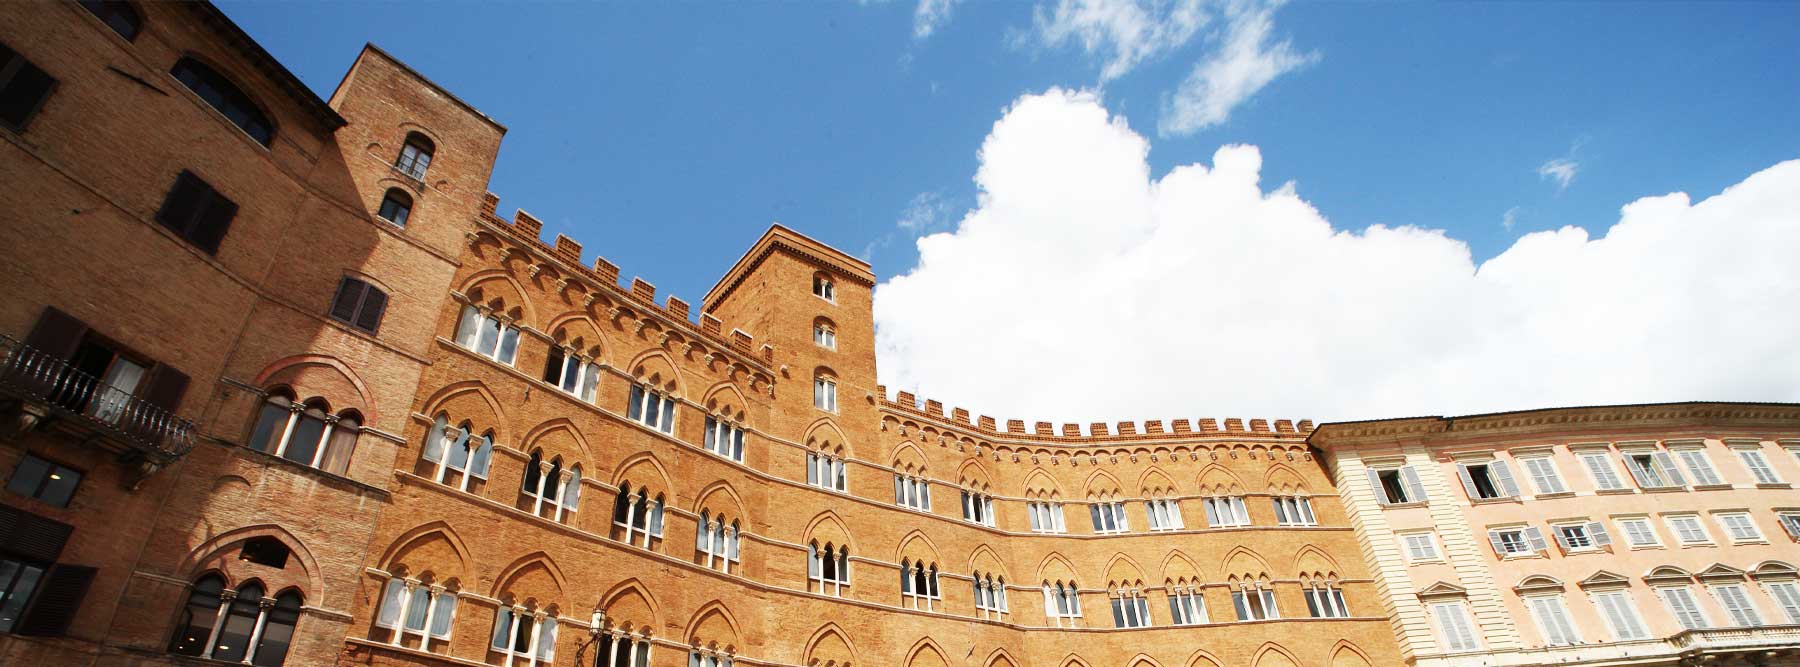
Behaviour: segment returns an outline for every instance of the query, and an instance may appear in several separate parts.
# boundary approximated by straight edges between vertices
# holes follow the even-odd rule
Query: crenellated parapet
[[[885,386],[877,386],[884,430],[999,461],[1074,466],[1138,461],[1141,456],[1151,461],[1183,459],[1253,458],[1307,460],[1312,458],[1306,439],[1315,426],[1311,420],[1220,419],[1210,418],[1090,423],[1084,435],[1081,424],[1038,421],[1029,425],[1022,419],[1006,419],[1003,426],[998,419],[983,414],[972,419],[969,410],[953,407],[946,413],[942,402],[901,391],[890,399]]]
[[[622,284],[619,266],[600,256],[588,267],[581,263],[582,243],[560,234],[549,244],[541,238],[543,223],[521,208],[510,222],[497,215],[499,196],[487,193],[478,218],[495,233],[472,232],[467,236],[471,249],[486,244],[497,249],[501,264],[523,269],[528,276],[554,286],[567,301],[588,308],[605,319],[644,335],[657,335],[661,343],[705,359],[725,362],[753,379],[753,384],[772,389],[775,382],[773,345],[757,347],[755,337],[741,328],[728,328],[713,314],[701,312],[696,320],[688,302],[670,294],[658,305],[655,285],[638,276]]]

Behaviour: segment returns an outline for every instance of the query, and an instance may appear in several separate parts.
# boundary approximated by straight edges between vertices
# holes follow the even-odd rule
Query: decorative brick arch
[[[1108,562],[1103,572],[1108,587],[1135,587],[1141,584],[1144,580],[1143,570],[1134,559],[1124,553],[1116,553]]]
[[[716,514],[722,513],[729,518],[742,521],[744,526],[749,526],[746,507],[741,496],[730,483],[724,480],[718,480],[706,486],[697,494],[691,510],[696,515],[705,510],[710,509]]]
[[[750,403],[742,392],[731,381],[719,381],[706,390],[700,404],[708,414],[724,414],[728,418],[748,425],[748,412],[746,407]]]
[[[720,600],[713,600],[701,606],[691,617],[685,628],[683,638],[690,646],[735,654],[740,635],[740,624]]]
[[[1299,667],[1302,663],[1286,648],[1274,642],[1266,642],[1258,649],[1252,662],[1252,667]]]
[[[945,653],[937,643],[929,637],[925,637],[914,643],[907,653],[904,667],[948,667],[950,663]]]
[[[541,571],[545,573],[553,586],[553,590],[534,591],[545,595],[530,594],[527,598],[536,598],[536,609],[543,610],[558,606],[568,588],[566,578],[552,559],[544,551],[535,551],[517,559],[505,567],[497,577],[489,595],[494,598],[504,600],[514,594],[514,586],[533,577],[535,573]],[[513,598],[513,604],[520,604],[520,600]]]
[[[901,538],[892,558],[893,562],[898,563],[904,560],[933,564],[942,563],[941,552],[932,540],[921,531],[914,529]]]
[[[853,667],[856,663],[856,649],[848,634],[834,622],[827,622],[819,628],[808,638],[803,651],[804,659],[803,665],[807,667]]]
[[[588,469],[597,464],[585,438],[568,418],[556,417],[533,427],[525,434],[519,446],[520,451],[530,452],[538,448],[540,442],[556,433],[566,433],[572,440],[575,445],[575,451],[564,451],[562,447],[544,451],[544,460],[549,461],[555,456],[562,456],[566,468],[573,464],[579,464]],[[572,462],[570,458],[579,459]]]
[[[1340,640],[1333,647],[1328,667],[1371,667],[1372,662],[1367,654],[1353,643],[1347,640]]]
[[[259,387],[268,387],[281,374],[310,366],[322,366],[335,371],[354,391],[356,405],[343,407],[353,407],[362,413],[366,424],[376,423],[379,417],[379,409],[366,385],[357,373],[337,358],[328,355],[302,354],[285,357],[271,362],[255,376],[253,383]],[[306,396],[305,392],[300,392],[301,397]],[[344,401],[332,401],[336,404]]]
[[[840,428],[828,417],[821,417],[810,424],[805,430],[801,441],[807,449],[828,451],[848,456],[854,453],[854,449]]]
[[[1017,667],[1017,663],[1007,651],[1003,648],[998,648],[991,652],[983,663],[983,667]]]
[[[1172,478],[1157,466],[1151,466],[1140,475],[1138,481],[1137,494],[1141,497],[1149,497],[1158,491],[1179,496],[1180,490]]]
[[[455,570],[451,575],[465,583],[472,581],[474,559],[460,535],[446,521],[438,520],[419,525],[400,534],[382,553],[377,561],[383,571],[393,573],[398,565],[415,566],[419,564],[400,562],[402,554],[432,542],[440,540],[449,547],[451,556],[456,559]],[[433,565],[432,570],[442,573],[445,568]]]
[[[445,407],[460,397],[469,396],[484,404],[489,412],[486,419],[460,412],[451,414],[453,424],[467,419],[479,427],[493,430],[496,443],[509,441],[507,431],[509,422],[500,402],[484,384],[476,380],[469,380],[449,384],[435,391],[422,402],[422,413],[429,417],[445,411]]]
[[[1106,471],[1097,469],[1087,477],[1083,484],[1084,496],[1090,500],[1110,498],[1116,499],[1123,493],[1124,487],[1117,477]]]
[[[600,597],[599,609],[606,613],[607,623],[616,628],[630,632],[651,633],[662,627],[663,621],[662,611],[654,595],[636,578],[630,578],[615,585]],[[642,606],[644,615],[648,618],[629,618],[630,614],[623,614],[626,618],[621,618],[620,611],[635,611],[634,606]]]
[[[553,344],[566,346],[575,348],[579,354],[587,355],[597,362],[604,363],[613,346],[605,331],[584,311],[576,310],[567,312],[551,319],[544,327],[544,333],[552,338]],[[558,337],[559,330],[572,335]]]
[[[1172,581],[1185,578],[1191,581],[1198,581],[1201,577],[1201,571],[1196,561],[1179,549],[1175,549],[1170,552],[1161,563],[1162,576],[1165,581]]]
[[[489,269],[474,273],[464,280],[458,291],[462,293],[476,305],[495,309],[500,312],[516,318],[515,325],[531,326],[538,321],[533,300],[526,296],[527,290],[509,271],[502,269]],[[490,284],[504,286],[504,292],[497,294],[490,288]]]
[[[215,535],[190,550],[181,563],[179,572],[188,576],[190,581],[209,571],[221,570],[212,564],[222,553],[244,541],[258,537],[269,537],[280,541],[288,548],[300,567],[307,599],[317,600],[323,599],[326,592],[325,581],[316,558],[301,540],[283,527],[275,524],[255,524],[232,529]],[[229,582],[238,578],[248,582],[252,577],[232,577],[230,573],[220,572]],[[279,587],[286,588],[297,582],[284,582]]]
[[[803,534],[805,542],[818,542],[822,545],[827,542],[843,546],[853,551],[860,551],[854,543],[854,538],[841,519],[834,511],[826,510],[815,516],[808,524]]]
[[[675,361],[666,351],[659,349],[651,349],[637,355],[625,367],[626,373],[636,380],[651,385],[656,389],[667,392],[674,397],[685,397],[685,382]]]
[[[673,499],[673,485],[667,469],[655,455],[646,451],[641,451],[621,461],[616,469],[611,483],[616,488],[621,488],[627,482],[633,483],[634,488],[648,488],[652,491],[665,495],[665,502]]]
[[[985,543],[976,547],[968,560],[968,568],[970,572],[977,572],[990,573],[998,577],[1007,577],[1005,561],[998,557],[997,553]]]
[[[1191,655],[1186,663],[1186,667],[1223,667],[1223,662],[1209,652],[1203,649],[1198,649]]]

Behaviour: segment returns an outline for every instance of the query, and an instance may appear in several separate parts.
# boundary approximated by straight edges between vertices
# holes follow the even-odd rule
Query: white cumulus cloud
[[[1272,14],[1278,3],[1233,2],[1225,12],[1227,25],[1219,47],[1198,63],[1173,93],[1165,96],[1159,130],[1166,135],[1185,135],[1226,121],[1233,110],[1281,75],[1299,69],[1317,61],[1317,54],[1297,52],[1288,40],[1271,42],[1270,34],[1273,28]]]
[[[1697,204],[1680,192],[1627,203],[1597,238],[1576,227],[1527,234],[1498,256],[1477,265],[1467,245],[1427,225],[1338,230],[1289,183],[1267,190],[1260,181],[1261,155],[1253,145],[1220,147],[1209,164],[1190,164],[1154,178],[1145,160],[1150,144],[1090,93],[1054,90],[1016,100],[979,150],[978,203],[952,230],[919,238],[919,264],[876,288],[877,356],[885,383],[995,417],[1062,422],[1219,416],[1350,419],[1688,399],[1800,401],[1800,307],[1800,160],[1778,163]]]

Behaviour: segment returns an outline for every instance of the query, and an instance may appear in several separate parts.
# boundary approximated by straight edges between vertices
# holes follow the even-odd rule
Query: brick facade
[[[319,100],[209,4],[131,4],[143,27],[130,39],[78,3],[0,4],[0,41],[58,81],[23,130],[2,129],[0,251],[8,263],[0,331],[9,335],[1,408],[19,425],[0,436],[0,470],[15,478],[45,460],[82,475],[67,508],[26,493],[0,493],[6,511],[70,530],[57,553],[27,557],[0,539],[0,558],[90,577],[62,627],[47,632],[71,586],[47,584],[21,612],[34,630],[0,633],[0,664],[217,664],[174,647],[191,599],[209,580],[265,598],[246,602],[245,628],[276,628],[282,600],[301,599],[291,649],[258,653],[257,665],[592,665],[600,637],[646,646],[645,667],[727,660],[744,665],[975,667],[1349,667],[1400,664],[1407,623],[1353,509],[1346,509],[1307,422],[1207,418],[1078,426],[980,416],[880,386],[875,361],[871,266],[789,229],[771,227],[695,307],[602,260],[584,265],[575,239],[540,239],[542,223],[521,211],[507,221],[486,186],[505,128],[373,46],[365,48],[329,100]],[[172,419],[151,433],[115,427],[93,401],[71,403],[16,372],[25,359],[76,367],[83,357],[52,353],[71,326],[89,343],[151,368],[128,404]],[[238,206],[221,244],[211,253],[157,221],[173,182],[187,170]],[[237,86],[276,129],[267,148],[169,73],[182,57],[204,63]],[[387,298],[373,332],[331,314],[345,279],[362,280]],[[1248,525],[1209,527],[1204,501],[1240,497]],[[1169,595],[1183,590],[1204,601],[1205,623],[1175,627]],[[1276,618],[1239,621],[1233,596],[1270,591]],[[406,143],[423,139],[434,149],[423,179],[394,166]],[[1051,618],[1045,591],[1061,583],[1078,592],[1080,616]],[[1149,627],[1115,628],[1114,599],[1145,599]],[[1119,502],[1128,530],[1096,534],[1089,506]],[[846,583],[828,583],[809,553],[845,550]],[[1028,502],[1060,506],[1066,531],[1034,530]],[[1340,591],[1345,612],[1313,618],[1306,591]],[[1311,520],[1281,525],[1275,498],[1307,498]],[[1174,501],[1182,526],[1151,530],[1151,502]],[[901,565],[937,575],[928,595],[907,595]],[[742,432],[742,462],[709,449],[708,425],[729,440]],[[926,482],[930,501],[898,502],[895,475]],[[245,639],[222,629],[192,650],[243,651]],[[625,488],[662,508],[658,519],[635,522],[643,508],[615,504]],[[976,576],[1004,591],[1005,608],[978,609]],[[382,217],[387,196],[411,202],[404,226]],[[289,555],[279,568],[251,557],[273,542]],[[704,553],[729,536],[738,558]],[[702,534],[701,517],[729,522]],[[247,644],[274,647],[258,629]]]

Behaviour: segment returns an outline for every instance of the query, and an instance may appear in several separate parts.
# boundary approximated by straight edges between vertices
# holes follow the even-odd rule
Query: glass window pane
[[[284,458],[306,465],[311,465],[315,453],[319,445],[325,426],[322,413],[315,410],[307,410],[298,420],[289,439],[287,447],[283,454]]]
[[[272,453],[278,444],[282,432],[285,428],[291,413],[288,398],[277,396],[265,401],[260,410],[257,423],[248,444],[253,449]]]

